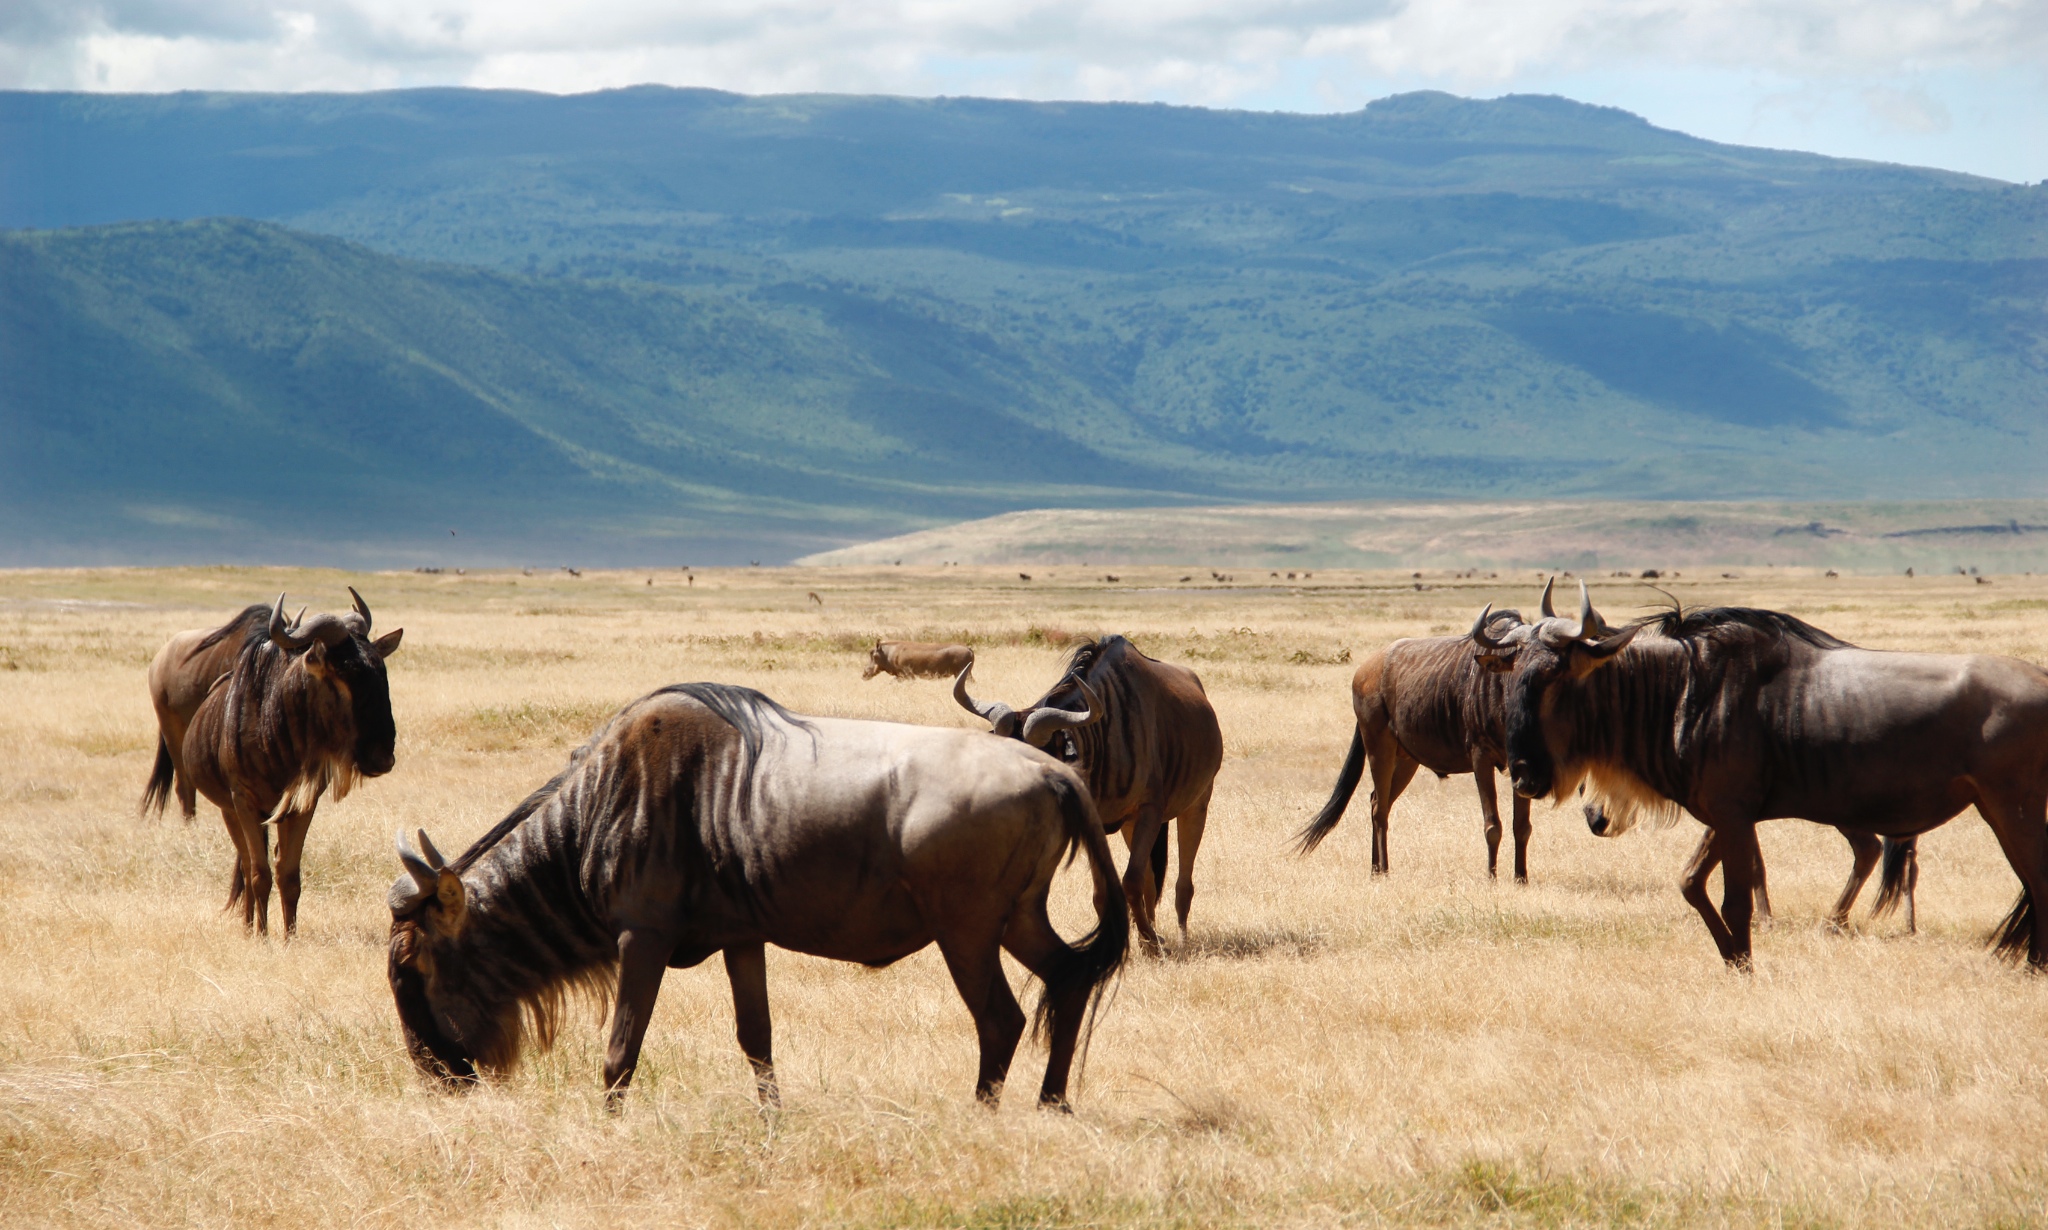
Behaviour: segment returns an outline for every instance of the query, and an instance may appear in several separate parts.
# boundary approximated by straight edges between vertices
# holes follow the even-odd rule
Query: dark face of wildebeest
[[[281,603],[272,616],[271,640],[288,651],[304,650],[304,669],[347,708],[354,733],[352,753],[355,766],[364,776],[375,777],[389,772],[395,764],[395,732],[385,660],[398,649],[404,631],[400,628],[374,640],[369,637],[372,616],[362,597],[351,587],[355,611],[343,616],[323,614],[288,628],[284,626]]]
[[[1637,626],[1611,630],[1595,611],[1582,581],[1579,612],[1575,619],[1558,618],[1552,609],[1550,584],[1545,584],[1540,619],[1499,634],[1490,626],[1491,604],[1481,612],[1469,635],[1482,662],[1491,670],[1510,673],[1505,710],[1505,746],[1511,783],[1518,794],[1532,799],[1551,794],[1556,784],[1556,767],[1544,726],[1546,698],[1558,683],[1585,677],[1617,655],[1637,633]]]
[[[509,1025],[499,1013],[486,1012],[459,990],[465,981],[461,947],[456,942],[466,921],[466,894],[459,875],[451,870],[423,831],[418,832],[419,853],[408,848],[401,833],[396,845],[405,873],[391,888],[388,903],[393,915],[387,971],[407,1048],[416,1065],[428,1075],[451,1085],[474,1082],[481,1067],[506,1067],[506,1052],[516,1034],[516,1022]]]

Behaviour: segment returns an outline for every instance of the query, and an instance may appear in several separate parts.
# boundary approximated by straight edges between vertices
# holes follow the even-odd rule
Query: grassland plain
[[[1779,922],[1761,936],[1754,977],[1727,974],[1673,886],[1693,825],[1597,840],[1570,810],[1537,809],[1531,886],[1487,882],[1470,779],[1419,780],[1393,814],[1392,876],[1372,882],[1362,806],[1312,859],[1292,856],[1287,840],[1328,792],[1348,735],[1347,658],[1396,636],[1462,629],[1482,601],[1533,604],[1537,577],[1333,573],[1183,585],[1188,569],[1126,571],[1118,584],[1064,565],[1022,581],[1015,569],[851,568],[662,573],[370,575],[246,569],[0,572],[0,1195],[14,1224],[931,1226],[2043,1224],[2048,1216],[2048,983],[1997,964],[1981,946],[2016,886],[1986,828],[1968,815],[1925,840],[1919,935],[1865,922],[1834,936],[1820,922],[1849,860],[1834,832],[1789,821],[1764,828]],[[1106,629],[1199,669],[1218,705],[1227,746],[1188,938],[1163,961],[1135,961],[1100,1021],[1071,1118],[1040,1114],[1020,1095],[991,1115],[972,1103],[973,1034],[935,953],[877,972],[775,952],[769,968],[786,1110],[757,1114],[717,964],[669,975],[626,1114],[601,1109],[598,1007],[575,1015],[558,1049],[481,1092],[448,1097],[425,1086],[403,1056],[382,969],[393,829],[424,825],[447,850],[478,836],[615,706],[665,682],[706,678],[754,685],[801,711],[966,726],[940,682],[860,681],[861,650],[877,634],[959,637],[977,644],[985,694],[1027,699],[1052,678],[1067,636]],[[229,845],[210,806],[191,824],[134,818],[154,736],[142,671],[164,637],[277,593],[335,608],[348,582],[408,636],[390,671],[400,737],[397,771],[319,813],[308,847],[304,931],[294,943],[252,941],[223,913]],[[2042,655],[2048,577],[1829,579],[1788,571],[1675,583],[1685,601],[1779,606],[1872,647]],[[1084,881],[1064,879],[1056,917],[1070,937],[1087,926]],[[1595,594],[1612,615],[1655,595],[1609,580]],[[1044,1061],[1026,1045],[1018,1096]]]

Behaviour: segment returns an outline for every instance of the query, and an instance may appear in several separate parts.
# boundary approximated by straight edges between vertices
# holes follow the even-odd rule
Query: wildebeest
[[[877,640],[870,652],[868,665],[861,676],[867,680],[880,673],[887,673],[900,678],[952,676],[972,666],[975,651],[967,645]]]
[[[378,777],[394,767],[396,738],[384,661],[400,647],[402,628],[370,640],[371,614],[362,597],[350,588],[355,610],[342,616],[321,614],[287,627],[281,594],[265,624],[236,622],[242,644],[231,671],[212,686],[186,730],[181,763],[190,783],[220,809],[238,855],[227,906],[242,902],[245,925],[265,934],[272,881],[266,821],[274,819],[278,832],[275,879],[287,934],[295,930],[303,843],[321,793],[329,789],[337,801],[346,796],[360,777]]]
[[[603,1081],[614,1102],[630,1083],[665,968],[689,968],[722,951],[734,998],[739,1040],[765,1101],[776,1101],[764,945],[881,968],[936,942],[974,1020],[981,1048],[976,1097],[996,1102],[1025,1024],[999,960],[1006,949],[1043,982],[1038,1021],[1050,1027],[1051,1052],[1039,1101],[1061,1106],[1082,1023],[1123,961],[1129,935],[1124,903],[1095,810],[1077,776],[1045,755],[957,730],[795,715],[752,689],[696,682],[666,687],[628,705],[572,755],[567,766],[450,864],[421,832],[416,854],[398,837],[403,873],[392,887],[389,976],[407,1047],[421,1069],[453,1084],[512,1067],[526,1042],[549,1046],[566,995],[615,981],[616,997]],[[1048,920],[1047,895],[1061,858],[1084,849],[1096,884],[1097,929],[1078,948],[1066,944]]]
[[[1918,931],[1915,892],[1917,884],[1917,837],[1881,837],[1858,830],[1844,828],[1838,830],[1852,848],[1852,866],[1844,887],[1830,911],[1829,924],[1838,930],[1846,927],[1855,902],[1873,869],[1883,865],[1879,892],[1869,912],[1872,919],[1882,918],[1904,906],[1908,934]],[[1589,830],[1596,836],[1618,836],[1631,826],[1615,822],[1596,801],[1583,808]],[[1754,871],[1753,894],[1755,917],[1767,920],[1773,916],[1768,894],[1765,860],[1759,855]],[[1702,841],[1712,840],[1710,831]]]
[[[967,670],[957,674],[953,693],[960,706],[990,722],[994,733],[1045,748],[1079,770],[1109,831],[1123,827],[1130,854],[1123,885],[1144,944],[1151,953],[1159,949],[1154,920],[1157,893],[1163,888],[1167,849],[1163,825],[1176,819],[1179,851],[1175,912],[1184,938],[1194,890],[1192,874],[1223,749],[1219,723],[1198,676],[1187,668],[1149,658],[1122,636],[1108,635],[1075,647],[1059,680],[1031,705],[1017,711],[999,702],[979,704],[966,691]]]
[[[1910,837],[1940,825],[1973,803],[1995,833],[2022,886],[2020,899],[1992,939],[2000,954],[2048,963],[2048,910],[2038,909],[2048,878],[2048,671],[2008,657],[1870,651],[1854,647],[1788,614],[1740,607],[1666,612],[1612,630],[1599,619],[1582,584],[1577,617],[1544,619],[1495,637],[1483,610],[1471,633],[1476,650],[1510,675],[1506,728],[1510,775],[1519,794],[1563,796],[1584,777],[1621,805],[1682,806],[1710,829],[1681,884],[1729,964],[1748,968],[1757,822],[1774,818],[1799,818],[1879,836]],[[1716,863],[1723,867],[1724,897],[1717,913],[1704,884]]]
[[[174,635],[153,659],[146,679],[159,724],[159,737],[154,768],[139,804],[139,812],[161,814],[171,793],[175,793],[184,819],[191,820],[196,812],[195,790],[183,764],[185,734],[193,717],[215,682],[229,673],[253,631],[267,625],[271,607],[253,603],[220,628],[187,630]]]
[[[1349,750],[1331,796],[1296,839],[1300,852],[1311,852],[1339,823],[1368,765],[1371,772],[1372,875],[1389,871],[1388,816],[1420,765],[1441,776],[1474,773],[1482,814],[1490,877],[1495,875],[1502,830],[1493,775],[1505,766],[1503,727],[1504,680],[1475,660],[1468,636],[1399,639],[1361,662],[1350,685],[1356,722]],[[1526,882],[1530,800],[1512,794],[1515,881]],[[1496,636],[1522,621],[1517,612],[1500,610],[1489,615]],[[1548,614],[1551,593],[1547,586],[1542,600]]]

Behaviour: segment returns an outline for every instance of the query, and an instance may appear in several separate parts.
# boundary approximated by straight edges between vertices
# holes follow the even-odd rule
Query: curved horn
[[[284,599],[285,595],[281,592],[273,608],[269,623],[269,634],[272,641],[280,647],[289,651],[293,651],[305,648],[312,641],[295,627],[287,627],[284,617]]]
[[[447,869],[445,860],[423,829],[416,830],[419,849],[429,867],[437,873]]]
[[[1595,631],[1601,626],[1599,618],[1594,610],[1585,582],[1580,579],[1579,584],[1580,601],[1577,627],[1569,634],[1572,640],[1582,639]]]
[[[1015,711],[1002,702],[978,703],[966,691],[966,681],[973,668],[971,663],[960,671],[956,677],[952,695],[961,707],[990,723],[993,733],[1006,738],[1013,732],[1015,725]]]
[[[436,891],[438,876],[434,869],[408,846],[404,833],[400,828],[395,835],[396,851],[405,872],[392,886],[386,902],[394,913],[401,913],[411,909]]]
[[[366,602],[353,586],[348,586],[348,591],[351,596],[354,610],[361,618],[363,625],[362,632],[366,637],[372,626],[372,614]]]
[[[1042,747],[1058,730],[1082,727],[1097,721],[1101,716],[1099,702],[1085,681],[1079,681],[1085,707],[1079,710],[1069,710],[1041,707],[1032,710],[1025,719],[1021,733],[1022,739],[1035,747]]]
[[[1540,615],[1545,618],[1552,618],[1556,616],[1552,600],[1552,595],[1555,578],[1554,576],[1546,580],[1546,584],[1542,594],[1540,606]]]
[[[1474,622],[1469,635],[1470,639],[1483,649],[1491,651],[1500,651],[1506,647],[1503,641],[1493,636],[1488,626],[1492,617],[1493,609],[1489,601]]]

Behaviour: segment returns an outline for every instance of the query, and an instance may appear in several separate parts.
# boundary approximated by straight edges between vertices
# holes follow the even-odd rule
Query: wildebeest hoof
[[[1051,1096],[1041,1096],[1038,1107],[1045,1112],[1067,1115],[1073,1115],[1073,1107],[1066,1097],[1061,1094]]]

